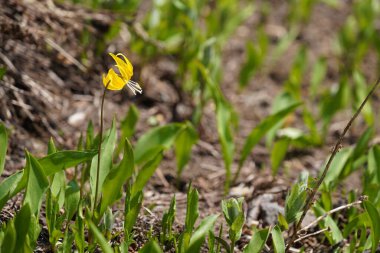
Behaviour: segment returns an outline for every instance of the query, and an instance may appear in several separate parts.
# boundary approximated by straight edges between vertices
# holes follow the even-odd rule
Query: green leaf
[[[363,201],[363,205],[369,217],[371,229],[372,251],[371,249],[371,252],[373,253],[377,250],[380,238],[380,217],[379,213],[376,208],[372,203],[368,201]]]
[[[310,82],[310,92],[313,97],[318,94],[318,89],[320,84],[324,79],[326,75],[327,71],[327,67],[326,60],[325,58],[319,58],[314,65],[312,69],[312,72]]]
[[[271,158],[271,164],[272,174],[273,176],[277,175],[279,167],[280,167],[281,163],[285,157],[290,141],[290,139],[288,138],[281,138],[281,139],[275,142],[271,151],[271,155],[270,160]]]
[[[0,252],[14,252],[14,251],[16,245],[17,237],[17,233],[14,222],[14,219],[10,220],[6,223],[5,233],[3,238],[0,238]]]
[[[325,178],[323,182],[323,186],[326,190],[330,190],[329,186],[337,183],[337,180],[342,172],[349,158],[352,153],[352,148],[342,148],[336,155],[334,160],[332,162],[330,168],[332,168],[327,173]],[[325,166],[324,164],[323,169]]]
[[[104,181],[111,169],[112,165],[113,152],[115,147],[116,141],[116,126],[115,120],[113,120],[111,128],[108,135],[103,139],[99,171],[99,181],[97,182],[98,157],[98,155],[94,156],[91,163],[90,174],[91,199],[91,205],[94,206],[98,201],[98,199],[95,200],[96,190],[96,185],[98,182],[98,190],[101,191]],[[100,197],[100,193],[99,191],[97,197]]]
[[[164,243],[165,243],[171,239],[172,235],[172,225],[174,224],[176,212],[176,200],[175,196],[173,196],[168,211],[164,212],[161,223],[162,229],[162,237],[161,242]]]
[[[218,217],[218,215],[211,215],[213,216],[209,216],[202,220],[200,224],[191,237],[189,245],[189,247],[186,251],[186,253],[200,252],[201,247],[205,240],[206,235],[210,232],[209,231],[213,229],[215,222]]]
[[[267,228],[265,229],[259,230],[255,232],[254,233],[252,237],[252,238],[247,246],[248,247],[245,247],[243,252],[246,253],[260,253],[264,247],[269,235],[269,229]]]
[[[6,156],[8,143],[8,137],[7,130],[4,125],[0,123],[0,175],[1,175],[4,169]]]
[[[65,208],[66,218],[69,222],[70,221],[76,212],[77,212],[80,200],[80,189],[76,182],[71,180],[67,186],[65,194]]]
[[[19,192],[24,189],[27,183],[27,179],[26,175],[23,170],[18,172],[17,172],[7,178],[0,183],[0,209],[2,209],[5,204],[8,200],[14,196]]]
[[[102,191],[103,195],[101,202],[100,215],[101,217],[104,212],[108,206],[112,205],[115,201],[121,197],[121,189],[124,183],[132,176],[134,169],[134,157],[132,147],[128,139],[125,139],[124,146],[124,151],[123,158],[119,165],[115,169],[111,170],[104,182]]]
[[[0,80],[2,80],[6,73],[6,68],[4,67],[0,67]]]
[[[273,127],[280,121],[290,113],[294,111],[301,103],[294,103],[296,104],[292,104],[278,112],[269,116],[259,123],[259,125],[254,128],[249,135],[246,140],[243,148],[242,151],[241,157],[239,161],[239,169],[242,167],[245,161],[252,150],[258,143],[263,136]]]
[[[102,252],[108,253],[112,253],[114,252],[109,244],[102,234],[96,226],[91,220],[87,219],[87,222],[92,235],[94,236],[94,238],[99,244],[102,250]]]
[[[141,208],[143,197],[143,193],[140,191],[135,194],[135,195],[131,196],[129,191],[126,197],[125,203],[124,218],[124,225],[125,241],[128,241],[130,235],[137,218]]]
[[[273,244],[275,252],[276,253],[285,253],[285,246],[284,237],[283,237],[281,229],[276,225],[272,230],[271,232],[272,236]]]
[[[44,157],[38,160],[42,167],[46,176],[49,176],[59,171],[69,168],[73,167],[81,163],[88,161],[96,155],[97,151],[74,151],[68,150],[66,151],[59,151]]]
[[[17,253],[32,252],[32,249],[31,249],[27,238],[30,225],[32,221],[32,213],[29,204],[24,204],[23,206],[17,215],[16,214],[15,222],[14,222],[17,235],[16,239],[15,250],[14,252]]]
[[[135,131],[135,127],[137,123],[139,117],[139,113],[137,107],[133,104],[132,103],[125,118],[122,120],[121,125],[122,139],[125,140],[126,138],[130,138],[134,133]]]
[[[279,224],[282,229],[287,230],[289,229],[289,224],[287,222],[285,217],[280,213],[278,215],[278,220]]]
[[[119,144],[115,153],[115,155],[119,155],[119,154],[121,150],[125,145],[125,140],[133,135],[135,131],[135,127],[138,121],[139,115],[138,109],[135,105],[131,104],[128,111],[126,116],[122,121],[120,126],[121,132],[121,140]]]
[[[306,199],[307,195],[307,182],[308,178],[307,173],[302,173],[300,176],[299,182],[297,183],[292,187],[290,192],[286,198],[285,203],[285,217],[288,224],[295,222],[300,218]]]
[[[222,209],[224,217],[226,221],[230,228],[229,231],[229,236],[232,243],[234,245],[237,240],[239,240],[242,232],[242,228],[244,224],[245,220],[243,208],[243,204],[244,198],[234,199],[236,198],[232,198],[227,200],[222,200]]]
[[[163,252],[156,241],[152,240],[150,241],[146,244],[145,245],[145,246],[137,252],[141,253],[161,253]]]
[[[173,144],[178,134],[183,129],[183,125],[178,123],[174,123],[154,128],[149,131],[140,137],[135,147],[135,164],[141,164],[152,159],[158,154],[161,150],[170,148]]]
[[[229,188],[231,177],[231,166],[233,158],[235,147],[231,123],[234,117],[232,108],[224,99],[220,98],[216,100],[217,110],[216,114],[217,122],[217,127],[219,136],[220,144],[221,142],[222,151],[226,172],[225,193],[229,192]]]
[[[181,132],[179,134],[175,141],[175,150],[177,165],[177,175],[180,176],[185,166],[188,162],[190,158],[192,146],[197,142],[198,138],[197,132],[191,124],[191,123],[187,122],[186,125],[185,129]]]
[[[322,229],[326,227],[327,227],[331,230],[325,233],[326,236],[329,240],[332,245],[334,245],[340,242],[344,239],[341,231],[337,224],[331,216],[327,216],[319,223]],[[317,216],[321,216],[325,214],[325,210],[319,205],[318,204],[313,207],[314,211]]]
[[[163,157],[162,153],[158,153],[152,160],[148,162],[141,168],[132,187],[132,196],[136,195],[135,194],[143,189],[148,181],[152,176],[160,163]]]
[[[27,176],[27,183],[23,205],[29,204],[31,212],[37,216],[38,216],[39,211],[41,204],[43,195],[47,188],[49,184],[46,175],[45,175],[42,167],[36,158],[33,157],[30,153],[26,152],[26,165],[25,172]]]
[[[185,231],[191,234],[193,230],[195,223],[199,216],[198,203],[199,196],[198,191],[191,186],[190,186],[187,193],[187,208],[185,222]]]

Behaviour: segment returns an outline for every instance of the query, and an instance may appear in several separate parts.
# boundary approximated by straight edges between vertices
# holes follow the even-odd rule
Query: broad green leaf
[[[179,134],[175,141],[175,150],[177,165],[177,175],[180,176],[185,166],[188,162],[190,158],[192,146],[197,142],[198,138],[197,133],[193,126],[192,127],[191,123],[187,122],[186,125],[185,129],[181,132]]]
[[[275,176],[277,175],[279,167],[280,167],[281,163],[285,157],[290,142],[289,138],[281,138],[281,139],[275,142],[271,151],[271,155],[270,160],[271,158],[271,163],[272,175]]]
[[[141,164],[150,160],[160,152],[161,150],[170,148],[173,144],[177,136],[183,129],[183,125],[178,123],[174,123],[163,126],[157,127],[149,131],[140,137],[135,147],[135,164]]]
[[[43,168],[36,158],[35,158],[30,154],[26,151],[26,165],[25,172],[27,176],[27,183],[23,205],[29,204],[31,212],[38,215],[41,204],[43,195],[48,187],[49,183],[47,178],[44,172]]]
[[[290,113],[294,111],[301,103],[295,103],[276,113],[267,117],[254,128],[249,135],[246,140],[242,151],[241,157],[239,161],[239,167],[240,169],[243,165],[248,156],[251,152],[253,148],[257,145],[261,138],[273,127],[280,121]]]
[[[124,151],[123,158],[119,165],[115,168],[110,171],[104,182],[102,191],[103,195],[101,202],[100,215],[102,215],[108,206],[112,205],[115,201],[121,197],[121,189],[124,183],[132,176],[134,169],[134,157],[132,147],[128,139],[125,139],[124,146]]]
[[[137,252],[141,253],[161,253],[163,252],[160,247],[158,243],[156,241],[152,240],[150,241],[145,245],[144,246],[144,247]]]
[[[66,218],[69,222],[70,221],[76,212],[77,212],[80,200],[80,189],[78,185],[75,181],[70,181],[67,186],[65,193],[65,208]]]
[[[265,229],[259,230],[254,232],[252,238],[247,246],[245,247],[243,252],[246,253],[260,253],[264,247],[269,235],[269,229],[267,228]]]
[[[0,208],[1,210],[8,200],[14,196],[19,192],[25,188],[27,183],[27,177],[23,170],[18,172],[17,172],[7,178],[0,183]]]
[[[112,253],[114,252],[111,247],[110,245],[99,230],[96,226],[92,221],[88,219],[87,222],[92,235],[94,236],[94,238],[98,243],[103,252],[108,253]]]
[[[144,188],[146,184],[152,176],[160,163],[163,157],[162,153],[159,153],[150,161],[145,164],[138,173],[135,181],[132,187],[132,196],[133,196]]]
[[[281,229],[276,225],[272,230],[271,232],[272,236],[273,244],[275,252],[276,253],[285,253],[285,246],[284,237],[283,237]]]
[[[186,251],[186,253],[200,252],[201,247],[205,240],[206,235],[208,235],[209,231],[213,229],[215,222],[218,217],[218,215],[213,215],[208,217],[207,217],[203,220],[201,222],[197,229],[196,229],[191,237],[189,245],[189,247]]]
[[[0,123],[0,175],[1,175],[4,169],[6,156],[8,143],[8,137],[7,130],[4,125]]]
[[[379,244],[380,238],[380,217],[379,213],[376,208],[372,203],[368,201],[363,201],[363,205],[369,217],[371,230],[371,235],[372,247],[371,251],[372,253],[376,252],[377,249]]]
[[[68,150],[66,151],[59,151],[39,159],[38,160],[44,170],[45,175],[48,176],[52,175],[57,172],[65,169],[73,167],[79,164],[87,161],[92,159],[97,152],[95,151],[72,151]]]
[[[101,190],[105,179],[109,173],[111,169],[112,165],[113,152],[115,147],[116,141],[116,126],[115,120],[113,120],[111,128],[108,134],[103,140],[101,154],[100,158],[99,175],[99,181],[97,182],[98,159],[98,155],[94,156],[91,163],[90,174],[91,199],[91,205],[94,206],[98,201],[98,199],[95,199],[96,184],[98,183],[98,189],[99,191],[97,196],[100,197]]]

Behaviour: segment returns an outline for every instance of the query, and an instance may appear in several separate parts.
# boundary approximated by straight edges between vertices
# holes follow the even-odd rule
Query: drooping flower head
[[[139,84],[131,80],[131,78],[133,75],[133,67],[127,57],[120,53],[116,55],[112,53],[109,53],[116,63],[115,67],[116,66],[119,72],[119,74],[116,73],[113,68],[110,68],[107,75],[103,74],[103,83],[106,88],[110,90],[121,90],[126,84],[130,88],[132,92],[136,95],[136,91],[142,94],[142,89]]]

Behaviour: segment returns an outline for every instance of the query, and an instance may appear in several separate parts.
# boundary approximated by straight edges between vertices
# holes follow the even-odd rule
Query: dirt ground
[[[102,91],[101,75],[111,63],[106,52],[126,52],[135,66],[135,77],[144,89],[144,93],[136,97],[125,91],[106,95],[106,127],[115,115],[119,121],[124,117],[131,103],[135,103],[140,111],[140,118],[133,142],[155,122],[159,124],[188,119],[192,108],[188,98],[174,87],[180,84],[175,75],[177,67],[174,59],[162,57],[147,63],[141,61],[138,56],[129,53],[128,46],[131,42],[128,21],[124,24],[118,37],[101,46],[93,42],[102,39],[116,18],[112,13],[91,11],[82,7],[65,4],[55,4],[50,0],[0,0],[0,66],[5,66],[7,70],[4,80],[0,82],[0,119],[11,131],[10,144],[3,178],[24,166],[24,148],[38,156],[45,153],[51,135],[61,148],[74,148],[81,132],[85,131],[88,121],[92,120],[97,128],[100,95]],[[336,34],[351,11],[351,1],[341,1],[341,5],[337,10],[320,3],[315,7],[309,22],[303,26],[297,39],[275,65],[258,73],[245,90],[238,90],[238,77],[241,66],[244,61],[246,42],[255,38],[255,29],[261,17],[255,14],[239,27],[224,49],[223,54],[224,75],[221,88],[238,113],[240,118],[236,139],[237,154],[250,130],[270,113],[273,98],[281,91],[291,65],[288,59],[293,59],[300,45],[307,45],[310,51],[309,59],[312,64],[319,56],[326,56],[328,63],[328,77],[323,85],[327,87],[336,84],[339,75],[333,45]],[[194,148],[190,162],[183,174],[181,190],[177,188],[175,178],[176,172],[174,155],[169,152],[146,188],[144,204],[146,216],[140,220],[144,225],[139,226],[149,230],[149,224],[157,224],[163,211],[168,208],[171,197],[175,194],[177,199],[177,224],[179,228],[183,225],[186,206],[186,186],[190,181],[200,192],[200,217],[221,211],[220,202],[223,197],[223,185],[225,172],[216,130],[213,104],[207,104],[205,114],[199,128],[200,140]],[[243,168],[236,185],[231,188],[230,196],[242,196],[246,198],[247,225],[256,224],[272,224],[282,207],[288,188],[302,170],[308,170],[314,177],[328,155],[337,135],[351,115],[351,111],[343,111],[336,116],[329,130],[326,144],[322,147],[303,150],[291,149],[277,177],[271,177],[268,151],[263,142],[256,147]],[[284,26],[288,5],[285,1],[273,0],[269,3],[274,6],[266,22],[266,32],[270,34],[273,46],[289,29]],[[365,75],[371,83],[375,80],[377,62],[368,56]],[[360,120],[350,132],[348,145],[354,143],[362,130]],[[84,44],[81,35],[84,29],[96,40]],[[247,226],[242,242],[248,240],[249,230]],[[295,118],[294,127],[303,122]],[[6,210],[1,213],[3,217],[13,210]],[[237,168],[237,156],[232,169]],[[98,54],[99,47],[104,50]],[[316,241],[310,240],[311,246]],[[379,102],[376,96],[373,101]],[[256,1],[258,5],[264,1]],[[359,181],[353,184],[361,185]]]

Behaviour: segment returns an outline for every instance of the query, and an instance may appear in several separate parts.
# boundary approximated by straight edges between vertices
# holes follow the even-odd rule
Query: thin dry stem
[[[294,223],[294,227],[292,236],[291,236],[287,246],[285,252],[288,252],[290,247],[292,246],[296,239],[298,231],[307,212],[310,209],[314,202],[314,200],[320,186],[324,180],[330,168],[332,162],[339,150],[342,144],[343,139],[346,134],[361,111],[380,83],[380,77],[373,86],[370,91],[353,116],[349,121],[343,131],[335,145],[331,155],[330,156],[325,168],[322,174],[317,183],[312,190],[311,193],[307,199],[304,207],[303,212],[298,222]]]
[[[363,201],[361,198],[360,200],[338,207],[329,211],[328,211],[321,216],[320,216],[315,220],[306,226],[301,229],[297,232],[299,234],[303,232],[303,231],[307,231],[307,230],[315,225],[319,222],[324,219],[328,216],[336,212],[340,211],[344,209],[347,209],[351,207],[356,205],[360,205]],[[294,241],[296,242],[298,239]]]

